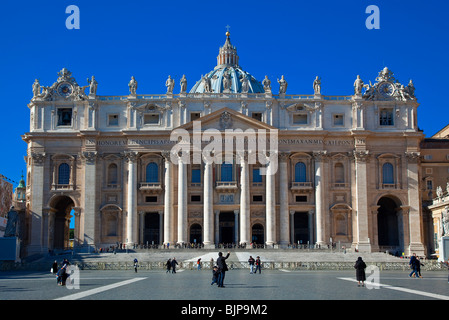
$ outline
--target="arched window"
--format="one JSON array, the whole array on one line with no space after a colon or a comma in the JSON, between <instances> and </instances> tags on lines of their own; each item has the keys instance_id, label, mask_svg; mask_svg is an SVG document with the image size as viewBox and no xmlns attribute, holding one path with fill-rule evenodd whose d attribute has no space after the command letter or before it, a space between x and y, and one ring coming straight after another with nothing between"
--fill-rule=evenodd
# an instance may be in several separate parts
<instances>
[{"instance_id":1,"label":"arched window","mask_svg":"<svg viewBox=\"0 0 449 320\"><path fill-rule=\"evenodd\" d=\"M383 184L394 184L394 173L393 166L392 164L387 162L388 163L383 164L382 169Z\"/></svg>"},{"instance_id":2,"label":"arched window","mask_svg":"<svg viewBox=\"0 0 449 320\"><path fill-rule=\"evenodd\" d=\"M295 164L295 182L307 182L306 177L306 166L303 162L299 162Z\"/></svg>"},{"instance_id":3,"label":"arched window","mask_svg":"<svg viewBox=\"0 0 449 320\"><path fill-rule=\"evenodd\" d=\"M150 162L146 167L146 182L159 182L158 165L154 162Z\"/></svg>"},{"instance_id":4,"label":"arched window","mask_svg":"<svg viewBox=\"0 0 449 320\"><path fill-rule=\"evenodd\" d=\"M117 165L113 163L108 166L108 184L117 184L118 182L118 170Z\"/></svg>"},{"instance_id":5,"label":"arched window","mask_svg":"<svg viewBox=\"0 0 449 320\"><path fill-rule=\"evenodd\" d=\"M345 182L344 171L344 167L342 163L336 163L334 167L335 181L335 183L343 183Z\"/></svg>"},{"instance_id":6,"label":"arched window","mask_svg":"<svg viewBox=\"0 0 449 320\"><path fill-rule=\"evenodd\" d=\"M59 165L58 172L58 184L64 185L68 185L70 181L70 167L67 163L63 163Z\"/></svg>"},{"instance_id":7,"label":"arched window","mask_svg":"<svg viewBox=\"0 0 449 320\"><path fill-rule=\"evenodd\" d=\"M224 162L221 166L221 181L233 181L232 176L233 165L231 163Z\"/></svg>"}]
</instances>

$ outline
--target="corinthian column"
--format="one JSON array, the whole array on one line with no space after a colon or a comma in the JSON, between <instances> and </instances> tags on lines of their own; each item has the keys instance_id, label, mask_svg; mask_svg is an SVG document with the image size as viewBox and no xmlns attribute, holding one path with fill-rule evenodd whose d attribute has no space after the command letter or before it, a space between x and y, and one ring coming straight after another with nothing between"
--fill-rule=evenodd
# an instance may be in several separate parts
<instances>
[{"instance_id":1,"label":"corinthian column","mask_svg":"<svg viewBox=\"0 0 449 320\"><path fill-rule=\"evenodd\" d=\"M213 201L212 162L208 159L204 158L205 165L204 166L204 209L203 216L204 240L203 242L205 247L213 247Z\"/></svg>"},{"instance_id":2,"label":"corinthian column","mask_svg":"<svg viewBox=\"0 0 449 320\"><path fill-rule=\"evenodd\" d=\"M315 198L316 220L316 245L325 245L324 234L325 234L323 221L324 219L324 208L323 204L324 198L323 177L324 179L323 168L323 163L324 157L326 153L327 152L323 151L319 152L314 152L315 164Z\"/></svg>"},{"instance_id":3,"label":"corinthian column","mask_svg":"<svg viewBox=\"0 0 449 320\"><path fill-rule=\"evenodd\" d=\"M84 243L92 247L95 243L96 238L99 239L95 232L96 228L97 218L97 194L96 185L97 181L96 176L96 167L97 151L91 152L82 152L81 157L84 161L84 199Z\"/></svg>"},{"instance_id":4,"label":"corinthian column","mask_svg":"<svg viewBox=\"0 0 449 320\"><path fill-rule=\"evenodd\" d=\"M408 196L409 204L408 217L409 221L408 221L410 241L409 248L409 255L415 253L418 255L425 255L422 237L422 229L421 216L420 212L422 207L420 199L419 188L419 168L418 164L420 155L419 152L406 152L407 164L407 174Z\"/></svg>"},{"instance_id":5,"label":"corinthian column","mask_svg":"<svg viewBox=\"0 0 449 320\"><path fill-rule=\"evenodd\" d=\"M127 233L126 231L127 246L131 246L137 242L137 194L136 190L137 186L137 152L126 152L125 155L127 157L128 165L128 178L127 201Z\"/></svg>"},{"instance_id":6,"label":"corinthian column","mask_svg":"<svg viewBox=\"0 0 449 320\"><path fill-rule=\"evenodd\" d=\"M250 197L249 188L249 179L248 158L248 153L245 151L240 154L241 176L240 189L240 244L250 244L249 237L250 218L250 214L249 195Z\"/></svg>"},{"instance_id":7,"label":"corinthian column","mask_svg":"<svg viewBox=\"0 0 449 320\"><path fill-rule=\"evenodd\" d=\"M172 228L173 210L173 165L170 159L170 151L165 152L165 151L161 153L164 158L164 194L164 235L163 244L166 245L173 242L173 232Z\"/></svg>"},{"instance_id":8,"label":"corinthian column","mask_svg":"<svg viewBox=\"0 0 449 320\"><path fill-rule=\"evenodd\" d=\"M279 156L280 163L279 166L279 190L280 212L280 239L279 244L282 246L286 246L289 244L290 240L289 218L288 187L287 161L290 153L280 153Z\"/></svg>"},{"instance_id":9,"label":"corinthian column","mask_svg":"<svg viewBox=\"0 0 449 320\"><path fill-rule=\"evenodd\" d=\"M367 161L369 156L369 152L365 150L359 151L354 151L355 162L356 190L356 201L357 223L357 249L361 252L371 252L371 246L369 238L369 228L367 190Z\"/></svg>"},{"instance_id":10,"label":"corinthian column","mask_svg":"<svg viewBox=\"0 0 449 320\"><path fill-rule=\"evenodd\" d=\"M267 237L266 244L270 246L276 244L276 211L275 188L275 174L277 170L277 166L275 166L270 160L267 165L266 176L266 231Z\"/></svg>"},{"instance_id":11,"label":"corinthian column","mask_svg":"<svg viewBox=\"0 0 449 320\"><path fill-rule=\"evenodd\" d=\"M178 230L178 238L177 243L182 245L182 244L187 242L186 239L187 214L187 164L183 162L182 157L179 157L178 160Z\"/></svg>"}]
</instances>

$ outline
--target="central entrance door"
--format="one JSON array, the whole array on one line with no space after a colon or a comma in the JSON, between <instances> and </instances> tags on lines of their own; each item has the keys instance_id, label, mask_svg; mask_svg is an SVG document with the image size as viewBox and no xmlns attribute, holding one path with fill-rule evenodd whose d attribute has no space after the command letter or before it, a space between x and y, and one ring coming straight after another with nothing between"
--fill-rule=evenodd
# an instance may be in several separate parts
<instances>
[{"instance_id":1,"label":"central entrance door","mask_svg":"<svg viewBox=\"0 0 449 320\"><path fill-rule=\"evenodd\" d=\"M295 212L294 217L294 241L297 245L299 241L300 244L306 244L309 240L309 217L308 212Z\"/></svg>"},{"instance_id":2,"label":"central entrance door","mask_svg":"<svg viewBox=\"0 0 449 320\"><path fill-rule=\"evenodd\" d=\"M226 212L220 212L219 220L220 236L220 243L229 244L234 242L235 236L234 238L235 226L235 216L234 212L230 211L231 212L224 211Z\"/></svg>"},{"instance_id":3,"label":"central entrance door","mask_svg":"<svg viewBox=\"0 0 449 320\"><path fill-rule=\"evenodd\" d=\"M154 244L159 244L160 235L159 214L160 213L154 212L148 212L145 216L144 240L144 244L148 243L149 245Z\"/></svg>"},{"instance_id":4,"label":"central entrance door","mask_svg":"<svg viewBox=\"0 0 449 320\"><path fill-rule=\"evenodd\" d=\"M252 228L252 241L254 244L263 245L264 243L264 227L260 224L256 223L258 224L254 224Z\"/></svg>"},{"instance_id":5,"label":"central entrance door","mask_svg":"<svg viewBox=\"0 0 449 320\"><path fill-rule=\"evenodd\" d=\"M202 227L198 224L193 224L190 228L190 243L201 244L202 242Z\"/></svg>"}]
</instances>

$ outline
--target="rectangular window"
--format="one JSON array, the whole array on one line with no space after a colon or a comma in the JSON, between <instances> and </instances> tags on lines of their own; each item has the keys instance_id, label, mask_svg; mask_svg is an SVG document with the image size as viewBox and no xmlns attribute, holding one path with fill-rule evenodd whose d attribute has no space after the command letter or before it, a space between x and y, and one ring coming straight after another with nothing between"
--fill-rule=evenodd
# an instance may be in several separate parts
<instances>
[{"instance_id":1,"label":"rectangular window","mask_svg":"<svg viewBox=\"0 0 449 320\"><path fill-rule=\"evenodd\" d=\"M307 114L293 114L292 123L295 125L304 125L308 124L308 118Z\"/></svg>"},{"instance_id":2,"label":"rectangular window","mask_svg":"<svg viewBox=\"0 0 449 320\"><path fill-rule=\"evenodd\" d=\"M145 199L146 202L153 203L157 202L157 196L146 196Z\"/></svg>"},{"instance_id":3,"label":"rectangular window","mask_svg":"<svg viewBox=\"0 0 449 320\"><path fill-rule=\"evenodd\" d=\"M433 188L433 181L431 180L427 180L426 182L427 190L432 190Z\"/></svg>"},{"instance_id":4,"label":"rectangular window","mask_svg":"<svg viewBox=\"0 0 449 320\"><path fill-rule=\"evenodd\" d=\"M57 111L57 117L58 117L57 121L57 125L60 126L71 126L72 124L72 108L58 108Z\"/></svg>"},{"instance_id":5,"label":"rectangular window","mask_svg":"<svg viewBox=\"0 0 449 320\"><path fill-rule=\"evenodd\" d=\"M159 124L159 114L145 114L144 117L144 125L152 125Z\"/></svg>"},{"instance_id":6,"label":"rectangular window","mask_svg":"<svg viewBox=\"0 0 449 320\"><path fill-rule=\"evenodd\" d=\"M201 195L191 195L191 202L201 202Z\"/></svg>"},{"instance_id":7,"label":"rectangular window","mask_svg":"<svg viewBox=\"0 0 449 320\"><path fill-rule=\"evenodd\" d=\"M393 126L394 124L393 110L391 109L381 109L380 112L379 124L382 126Z\"/></svg>"},{"instance_id":8,"label":"rectangular window","mask_svg":"<svg viewBox=\"0 0 449 320\"><path fill-rule=\"evenodd\" d=\"M344 115L342 114L337 114L333 115L333 125L336 126L343 126L344 124Z\"/></svg>"},{"instance_id":9,"label":"rectangular window","mask_svg":"<svg viewBox=\"0 0 449 320\"><path fill-rule=\"evenodd\" d=\"M307 196L303 195L296 195L295 200L297 202L307 202Z\"/></svg>"},{"instance_id":10,"label":"rectangular window","mask_svg":"<svg viewBox=\"0 0 449 320\"><path fill-rule=\"evenodd\" d=\"M262 121L262 113L258 112L252 112L251 116L254 120L255 119L259 121Z\"/></svg>"},{"instance_id":11,"label":"rectangular window","mask_svg":"<svg viewBox=\"0 0 449 320\"><path fill-rule=\"evenodd\" d=\"M194 112L190 113L190 121L192 121L196 120L201 117L201 113L199 112Z\"/></svg>"},{"instance_id":12,"label":"rectangular window","mask_svg":"<svg viewBox=\"0 0 449 320\"><path fill-rule=\"evenodd\" d=\"M253 202L262 202L263 200L263 196L261 195L253 195Z\"/></svg>"},{"instance_id":13,"label":"rectangular window","mask_svg":"<svg viewBox=\"0 0 449 320\"><path fill-rule=\"evenodd\" d=\"M195 183L201 183L201 170L199 169L192 169L192 178L191 176L192 181L190 182Z\"/></svg>"},{"instance_id":14,"label":"rectangular window","mask_svg":"<svg viewBox=\"0 0 449 320\"><path fill-rule=\"evenodd\" d=\"M118 126L119 124L119 116L116 114L111 114L109 115L108 116L108 126Z\"/></svg>"}]
</instances>

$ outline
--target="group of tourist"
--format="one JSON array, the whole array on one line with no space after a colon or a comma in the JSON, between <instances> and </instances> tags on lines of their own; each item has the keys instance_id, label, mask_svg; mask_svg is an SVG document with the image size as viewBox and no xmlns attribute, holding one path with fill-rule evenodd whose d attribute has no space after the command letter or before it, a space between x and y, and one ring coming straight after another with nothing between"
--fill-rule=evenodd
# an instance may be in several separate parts
<instances>
[{"instance_id":1,"label":"group of tourist","mask_svg":"<svg viewBox=\"0 0 449 320\"><path fill-rule=\"evenodd\" d=\"M415 254L417 253L412 253L414 254L410 257L409 264L411 271L409 275L409 277L418 278L423 278L421 274L421 268L424 264L420 261L420 258ZM356 270L356 279L358 283L358 286L360 286L364 287L364 283L366 280L366 275L365 273L366 265L362 258L360 257L359 256L354 266ZM448 267L449 270L449 259L448 261L441 262ZM449 276L448 278L448 284L449 282Z\"/></svg>"},{"instance_id":2,"label":"group of tourist","mask_svg":"<svg viewBox=\"0 0 449 320\"><path fill-rule=\"evenodd\" d=\"M174 259L169 258L166 263L166 273L176 273L176 267L178 264L175 257L172 258Z\"/></svg>"},{"instance_id":3,"label":"group of tourist","mask_svg":"<svg viewBox=\"0 0 449 320\"><path fill-rule=\"evenodd\" d=\"M68 267L70 264L68 260L64 259L62 262L60 268L58 265L57 261L55 260L51 268L51 272L56 276L58 286L64 286L66 285L66 281L70 274L67 272Z\"/></svg>"}]
</instances>

